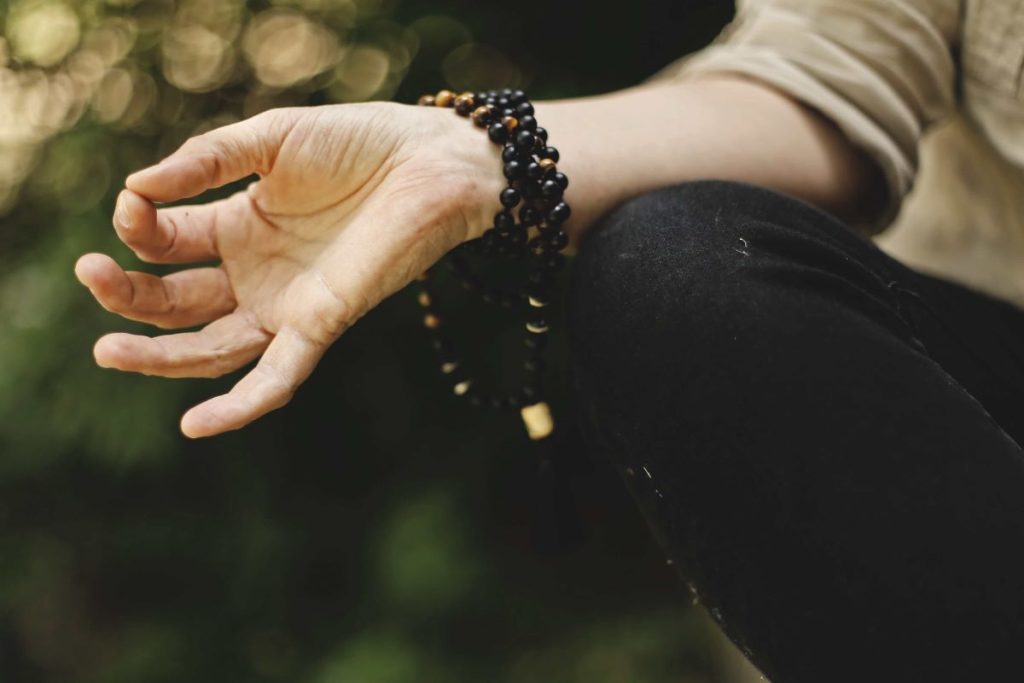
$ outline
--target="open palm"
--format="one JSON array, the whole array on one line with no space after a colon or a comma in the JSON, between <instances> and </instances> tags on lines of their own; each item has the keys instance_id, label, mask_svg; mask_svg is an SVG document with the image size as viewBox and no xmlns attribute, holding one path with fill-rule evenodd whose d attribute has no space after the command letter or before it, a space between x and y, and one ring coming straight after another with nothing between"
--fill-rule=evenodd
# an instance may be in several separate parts
<instances>
[{"instance_id":1,"label":"open palm","mask_svg":"<svg viewBox=\"0 0 1024 683\"><path fill-rule=\"evenodd\" d=\"M231 391L192 408L182 419L182 429L188 436L207 436L240 427L287 402L333 341L364 313L419 274L459 242L480 233L495 209L500 180L496 153L450 111L386 104L370 104L275 110L191 139L163 162L128 177L115 211L114 226L120 238L143 260L154 263L189 263L220 260L220 266L191 268L164 277L124 270L106 254L86 254L76 264L76 274L104 307L127 318L174 329L209 323L197 331L151 337L121 333L107 334L95 344L95 358L101 366L170 377L214 377L233 371L259 357L259 362ZM154 204L190 197L255 173L261 179L227 199L205 204L157 208Z\"/></svg>"}]
</instances>

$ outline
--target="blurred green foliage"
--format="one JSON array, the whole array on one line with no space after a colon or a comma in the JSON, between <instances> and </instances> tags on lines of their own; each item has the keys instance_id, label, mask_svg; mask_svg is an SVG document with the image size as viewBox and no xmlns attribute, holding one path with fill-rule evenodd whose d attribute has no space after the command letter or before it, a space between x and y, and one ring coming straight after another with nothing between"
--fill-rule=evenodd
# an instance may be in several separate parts
<instances>
[{"instance_id":1,"label":"blurred green foliage","mask_svg":"<svg viewBox=\"0 0 1024 683\"><path fill-rule=\"evenodd\" d=\"M0 681L17 682L307 681L314 683L483 680L621 682L716 681L706 620L690 606L614 476L568 440L575 494L588 531L583 542L555 555L538 554L530 541L531 453L518 425L500 416L471 413L445 396L408 295L396 295L338 342L291 405L244 431L203 442L187 442L175 429L182 409L232 382L166 380L106 372L93 365L89 347L103 331L145 329L102 312L71 275L74 261L83 251L108 251L126 266L140 266L115 238L108 219L118 187L126 173L154 161L197 132L276 106L394 98L405 101L441 86L524 85L538 98L599 92L637 82L673 58L706 43L732 12L727 2L592 3L527 0L493 5L465 0L0 0L0 492ZM497 339L497 328L474 332Z\"/></svg>"}]
</instances>

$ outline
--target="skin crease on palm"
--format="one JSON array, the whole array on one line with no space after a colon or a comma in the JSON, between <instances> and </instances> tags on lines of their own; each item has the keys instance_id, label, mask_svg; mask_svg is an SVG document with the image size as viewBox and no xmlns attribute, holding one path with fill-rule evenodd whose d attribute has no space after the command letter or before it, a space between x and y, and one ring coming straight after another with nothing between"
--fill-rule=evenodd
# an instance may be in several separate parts
<instances>
[{"instance_id":1,"label":"skin crease on palm","mask_svg":"<svg viewBox=\"0 0 1024 683\"><path fill-rule=\"evenodd\" d=\"M128 177L114 209L113 225L120 239L144 262L182 264L221 261L217 267L188 268L163 277L123 269L109 256L92 252L79 258L75 274L105 309L170 331L202 325L199 330L150 336L115 333L100 338L94 348L95 361L103 367L166 377L218 377L259 360L229 391L187 410L180 427L188 437L210 436L238 428L287 403L330 345L363 314L416 277L461 241L480 235L493 221L502 187L500 149L468 121L449 110L382 102L273 110L191 139L169 157ZM707 177L743 181L792 194L855 223L874 211L880 173L831 123L773 88L740 77L725 75L649 85L593 97L536 104L538 117L562 152L559 166L572 180L565 197L574 209L566 228L574 240L603 214L628 198L675 183ZM199 205L166 206L256 173L260 180L227 199Z\"/></svg>"},{"instance_id":2,"label":"skin crease on palm","mask_svg":"<svg viewBox=\"0 0 1024 683\"><path fill-rule=\"evenodd\" d=\"M125 317L170 329L206 324L198 331L150 337L115 332L100 338L93 349L97 363L104 367L168 377L216 377L260 360L226 395L215 397L187 411L180 426L188 437L207 436L238 428L287 402L333 341L374 305L412 280L462 240L480 234L497 208L499 153L493 146L455 144L467 133L466 123L448 112L382 104L275 110L192 139L161 163L129 176L115 208L113 222L119 238L146 263L182 263L221 260L220 266L185 269L162 278L141 272L125 271L107 254L86 254L76 263L76 275L106 309ZM210 204L163 208L155 205L193 196L255 173L261 177L244 191Z\"/></svg>"}]
</instances>

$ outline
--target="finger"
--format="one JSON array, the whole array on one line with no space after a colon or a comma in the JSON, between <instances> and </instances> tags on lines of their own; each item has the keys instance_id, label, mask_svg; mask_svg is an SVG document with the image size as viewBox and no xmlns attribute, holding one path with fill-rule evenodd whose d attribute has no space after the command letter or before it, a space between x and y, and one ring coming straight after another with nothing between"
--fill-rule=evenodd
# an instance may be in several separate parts
<instances>
[{"instance_id":1,"label":"finger","mask_svg":"<svg viewBox=\"0 0 1024 683\"><path fill-rule=\"evenodd\" d=\"M251 314L237 311L215 321L198 331L152 337L122 333L108 334L98 340L94 348L95 361L102 367L167 377L217 377L237 369L256 358L269 344L272 335L260 328Z\"/></svg>"},{"instance_id":2,"label":"finger","mask_svg":"<svg viewBox=\"0 0 1024 683\"><path fill-rule=\"evenodd\" d=\"M108 256L94 253L83 255L76 264L76 275L105 309L130 319L167 328L186 327L212 321L236 309L236 302L226 274L221 268L199 268L187 270L160 277L148 273L124 270Z\"/></svg>"},{"instance_id":3,"label":"finger","mask_svg":"<svg viewBox=\"0 0 1024 683\"><path fill-rule=\"evenodd\" d=\"M292 327L285 327L278 332L256 366L226 394L211 399L190 409L182 418L181 429L185 435L194 438L209 436L240 428L271 411L281 407L289 401L301 383L307 379L324 353L325 347Z\"/></svg>"},{"instance_id":4,"label":"finger","mask_svg":"<svg viewBox=\"0 0 1024 683\"><path fill-rule=\"evenodd\" d=\"M165 202L191 197L255 173L266 175L272 167L276 153L288 132L290 119L285 110L273 110L242 121L219 128L187 140L179 149L157 164L130 175L126 180L126 187L150 200Z\"/></svg>"},{"instance_id":5,"label":"finger","mask_svg":"<svg viewBox=\"0 0 1024 683\"><path fill-rule=\"evenodd\" d=\"M151 202L131 190L125 190L119 195L113 217L113 225L121 241L133 250L142 260L155 263L181 263L214 260L219 257L216 247L216 230L219 218L232 210L232 198L204 205L181 206L157 210Z\"/></svg>"}]
</instances>

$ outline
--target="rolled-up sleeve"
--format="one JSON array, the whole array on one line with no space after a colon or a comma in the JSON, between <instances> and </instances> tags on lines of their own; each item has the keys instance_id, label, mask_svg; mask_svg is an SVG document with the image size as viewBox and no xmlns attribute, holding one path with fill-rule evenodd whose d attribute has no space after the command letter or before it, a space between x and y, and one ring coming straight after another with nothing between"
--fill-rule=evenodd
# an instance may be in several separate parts
<instances>
[{"instance_id":1,"label":"rolled-up sleeve","mask_svg":"<svg viewBox=\"0 0 1024 683\"><path fill-rule=\"evenodd\" d=\"M811 107L830 119L855 145L865 151L883 169L889 190L888 208L876 227L883 227L895 216L904 195L910 190L917 171L917 143L927 127L947 114L955 104L956 67L953 52L961 21L959 0L739 0L736 18L709 47L670 65L653 78L686 78L713 72L737 73L764 82Z\"/></svg>"}]
</instances>

